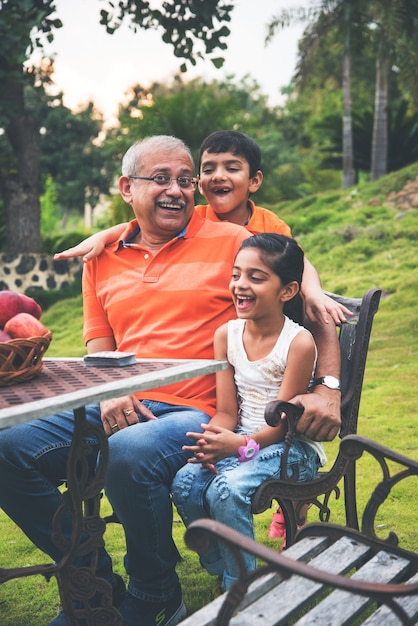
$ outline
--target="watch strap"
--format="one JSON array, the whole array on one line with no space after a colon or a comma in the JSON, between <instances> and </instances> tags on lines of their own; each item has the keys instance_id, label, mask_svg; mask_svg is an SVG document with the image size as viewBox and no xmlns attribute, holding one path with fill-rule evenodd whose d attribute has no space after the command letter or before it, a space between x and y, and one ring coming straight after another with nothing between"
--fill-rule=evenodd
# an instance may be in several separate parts
<instances>
[{"instance_id":1,"label":"watch strap","mask_svg":"<svg viewBox=\"0 0 418 626\"><path fill-rule=\"evenodd\" d=\"M314 380L312 384L312 388L319 385L324 385L333 390L337 390L341 391L340 380L333 376L328 375L330 376L325 376L319 377L315 379Z\"/></svg>"}]
</instances>

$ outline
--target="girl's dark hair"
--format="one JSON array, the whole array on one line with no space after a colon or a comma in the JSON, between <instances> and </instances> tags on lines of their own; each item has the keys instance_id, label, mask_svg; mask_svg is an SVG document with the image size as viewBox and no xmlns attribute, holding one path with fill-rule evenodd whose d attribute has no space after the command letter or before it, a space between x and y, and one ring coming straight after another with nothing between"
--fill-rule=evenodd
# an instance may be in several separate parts
<instances>
[{"instance_id":1,"label":"girl's dark hair","mask_svg":"<svg viewBox=\"0 0 418 626\"><path fill-rule=\"evenodd\" d=\"M250 177L254 177L261 166L261 150L254 140L247 135L241 132L229 130L221 130L212 133L204 139L200 147L199 162L199 172L200 169L203 152L218 153L230 152L235 155L244 157L249 162Z\"/></svg>"},{"instance_id":2,"label":"girl's dark hair","mask_svg":"<svg viewBox=\"0 0 418 626\"><path fill-rule=\"evenodd\" d=\"M301 286L304 267L304 252L294 239L275 233L258 233L243 241L241 245L240 250L247 248L254 248L259 251L260 257L264 264L278 276L284 285L290 282L295 281ZM288 317L301 324L303 321L303 302L300 292L291 300L285 303L284 312Z\"/></svg>"}]
</instances>

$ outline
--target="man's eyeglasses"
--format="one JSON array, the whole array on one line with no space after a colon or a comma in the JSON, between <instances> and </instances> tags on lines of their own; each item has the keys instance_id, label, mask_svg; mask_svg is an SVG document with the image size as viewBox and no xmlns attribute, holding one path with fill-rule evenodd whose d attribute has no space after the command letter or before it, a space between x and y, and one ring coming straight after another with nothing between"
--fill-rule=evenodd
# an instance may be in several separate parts
<instances>
[{"instance_id":1,"label":"man's eyeglasses","mask_svg":"<svg viewBox=\"0 0 418 626\"><path fill-rule=\"evenodd\" d=\"M128 177L134 180L141 180L152 181L158 185L162 187L169 187L175 180L180 188L187 189L191 187L195 188L197 184L197 178L188 176L180 176L176 178L170 177L169 175L159 174L152 177L137 176L133 175Z\"/></svg>"}]
</instances>

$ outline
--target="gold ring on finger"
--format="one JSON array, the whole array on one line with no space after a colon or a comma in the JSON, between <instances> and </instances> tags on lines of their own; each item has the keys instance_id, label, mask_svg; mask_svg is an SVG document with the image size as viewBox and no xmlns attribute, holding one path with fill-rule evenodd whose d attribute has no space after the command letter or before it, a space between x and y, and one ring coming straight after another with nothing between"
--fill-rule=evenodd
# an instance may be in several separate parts
<instances>
[{"instance_id":1,"label":"gold ring on finger","mask_svg":"<svg viewBox=\"0 0 418 626\"><path fill-rule=\"evenodd\" d=\"M133 409L129 409L127 410L123 410L123 413L125 417L128 417L133 411Z\"/></svg>"}]
</instances>

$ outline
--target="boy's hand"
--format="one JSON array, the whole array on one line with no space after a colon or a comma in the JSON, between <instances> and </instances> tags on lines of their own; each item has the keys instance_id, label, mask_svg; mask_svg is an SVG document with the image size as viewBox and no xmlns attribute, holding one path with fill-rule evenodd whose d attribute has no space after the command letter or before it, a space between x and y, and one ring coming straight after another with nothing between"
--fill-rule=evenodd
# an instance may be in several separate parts
<instances>
[{"instance_id":1,"label":"boy's hand","mask_svg":"<svg viewBox=\"0 0 418 626\"><path fill-rule=\"evenodd\" d=\"M329 315L334 323L338 325L347 321L346 316L351 316L352 314L347 308L320 291L313 296L305 294L305 314L309 320L313 322L317 321L329 324Z\"/></svg>"},{"instance_id":2,"label":"boy's hand","mask_svg":"<svg viewBox=\"0 0 418 626\"><path fill-rule=\"evenodd\" d=\"M78 244L78 245L58 253L54 254L54 260L62 260L82 256L84 264L85 263L99 255L103 252L105 244L101 233L96 233Z\"/></svg>"},{"instance_id":3,"label":"boy's hand","mask_svg":"<svg viewBox=\"0 0 418 626\"><path fill-rule=\"evenodd\" d=\"M79 256L83 256L83 262L87 262L101 254L106 246L107 245L117 240L119 236L123 233L127 225L126 223L122 223L100 232L95 233L75 246L53 256L55 260L60 260Z\"/></svg>"}]
</instances>

